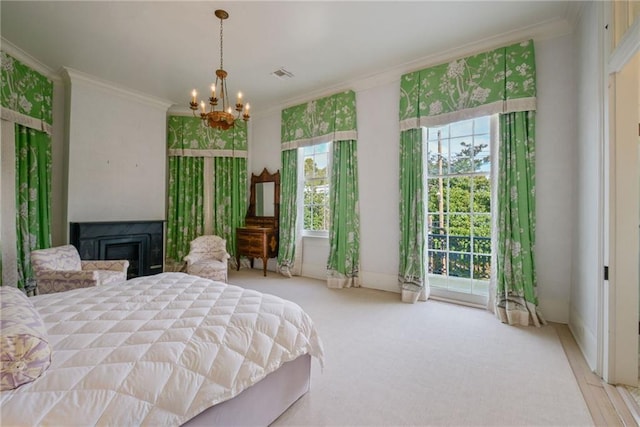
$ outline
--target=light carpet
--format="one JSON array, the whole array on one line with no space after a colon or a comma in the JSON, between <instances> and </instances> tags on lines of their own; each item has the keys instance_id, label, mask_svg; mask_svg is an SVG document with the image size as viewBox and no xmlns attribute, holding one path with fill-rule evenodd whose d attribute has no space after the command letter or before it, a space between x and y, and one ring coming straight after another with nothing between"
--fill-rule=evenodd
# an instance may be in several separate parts
<instances>
[{"instance_id":1,"label":"light carpet","mask_svg":"<svg viewBox=\"0 0 640 427\"><path fill-rule=\"evenodd\" d=\"M299 304L314 320L325 348L325 367L322 372L317 361L312 364L311 390L277 420L273 426L362 426L439 425L463 426L472 425L498 426L535 425L558 426L587 426L593 422L554 327L513 327L502 324L490 313L484 310L430 300L424 303L406 304L400 302L399 294L363 288L328 289L323 281L297 277L287 279L271 271L264 278L260 269L229 272L229 283L284 297Z\"/></svg>"}]
</instances>

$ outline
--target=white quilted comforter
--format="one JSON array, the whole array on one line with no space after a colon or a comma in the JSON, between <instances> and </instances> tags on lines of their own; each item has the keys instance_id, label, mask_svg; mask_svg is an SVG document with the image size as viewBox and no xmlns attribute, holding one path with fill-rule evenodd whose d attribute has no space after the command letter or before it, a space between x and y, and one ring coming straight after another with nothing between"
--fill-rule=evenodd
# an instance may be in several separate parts
<instances>
[{"instance_id":1,"label":"white quilted comforter","mask_svg":"<svg viewBox=\"0 0 640 427\"><path fill-rule=\"evenodd\" d=\"M15 390L0 393L1 422L3 426L16 425L180 425L212 405L231 398L277 369L284 363L308 352L322 361L323 349L311 319L297 304L274 296L180 273L165 273L134 279L124 284L107 285L33 297L32 301L45 321L53 350L51 367L40 378Z\"/></svg>"}]
</instances>

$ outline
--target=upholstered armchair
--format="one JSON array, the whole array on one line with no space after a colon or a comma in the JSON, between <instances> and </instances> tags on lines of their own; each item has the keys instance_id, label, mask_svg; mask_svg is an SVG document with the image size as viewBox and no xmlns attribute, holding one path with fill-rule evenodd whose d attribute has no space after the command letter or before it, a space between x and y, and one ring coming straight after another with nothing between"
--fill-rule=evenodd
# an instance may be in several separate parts
<instances>
[{"instance_id":1,"label":"upholstered armchair","mask_svg":"<svg viewBox=\"0 0 640 427\"><path fill-rule=\"evenodd\" d=\"M81 260L77 250L72 244L48 249L35 250L31 252L31 262L37 285L38 294L54 293L73 289L127 281L128 260Z\"/></svg>"},{"instance_id":2,"label":"upholstered armchair","mask_svg":"<svg viewBox=\"0 0 640 427\"><path fill-rule=\"evenodd\" d=\"M228 260L230 257L226 250L226 240L218 236L210 235L198 237L190 243L190 253L183 259L187 262L186 271L187 273L214 280L227 282Z\"/></svg>"}]
</instances>

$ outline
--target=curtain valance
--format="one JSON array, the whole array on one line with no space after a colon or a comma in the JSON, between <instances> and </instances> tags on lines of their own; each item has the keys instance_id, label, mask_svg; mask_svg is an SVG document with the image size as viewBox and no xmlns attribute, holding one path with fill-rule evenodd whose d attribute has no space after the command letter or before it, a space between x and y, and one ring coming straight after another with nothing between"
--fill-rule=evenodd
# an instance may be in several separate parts
<instances>
[{"instance_id":1,"label":"curtain valance","mask_svg":"<svg viewBox=\"0 0 640 427\"><path fill-rule=\"evenodd\" d=\"M168 116L168 156L189 157L247 157L247 124L242 120L237 120L233 128L225 131L217 129L213 129L203 126L201 119L197 117L183 116Z\"/></svg>"},{"instance_id":2,"label":"curtain valance","mask_svg":"<svg viewBox=\"0 0 640 427\"><path fill-rule=\"evenodd\" d=\"M51 134L52 126L52 110L53 82L49 79L6 53L1 51L0 104L2 108L2 119L17 123L21 125Z\"/></svg>"},{"instance_id":3,"label":"curtain valance","mask_svg":"<svg viewBox=\"0 0 640 427\"><path fill-rule=\"evenodd\" d=\"M532 40L526 41L403 75L401 79L400 118L400 129L404 130L426 126L436 126L482 115L522 111L532 111L536 109L536 81L534 47Z\"/></svg>"},{"instance_id":4,"label":"curtain valance","mask_svg":"<svg viewBox=\"0 0 640 427\"><path fill-rule=\"evenodd\" d=\"M288 150L324 142L339 140L357 140L356 113L356 106L355 91L346 91L282 110L281 120L282 150Z\"/></svg>"}]
</instances>

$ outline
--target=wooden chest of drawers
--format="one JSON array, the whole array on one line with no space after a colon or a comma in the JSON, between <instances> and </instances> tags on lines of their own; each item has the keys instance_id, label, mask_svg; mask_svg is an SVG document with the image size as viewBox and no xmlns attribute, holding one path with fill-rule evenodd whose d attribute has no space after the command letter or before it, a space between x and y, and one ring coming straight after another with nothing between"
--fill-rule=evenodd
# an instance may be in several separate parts
<instances>
[{"instance_id":1,"label":"wooden chest of drawers","mask_svg":"<svg viewBox=\"0 0 640 427\"><path fill-rule=\"evenodd\" d=\"M237 268L239 271L240 265L240 257L245 256L249 258L252 269L253 267L253 258L261 258L263 262L263 273L266 277L267 262L269 258L277 257L278 245L278 240L274 228L268 227L250 227L236 228L237 248Z\"/></svg>"}]
</instances>

